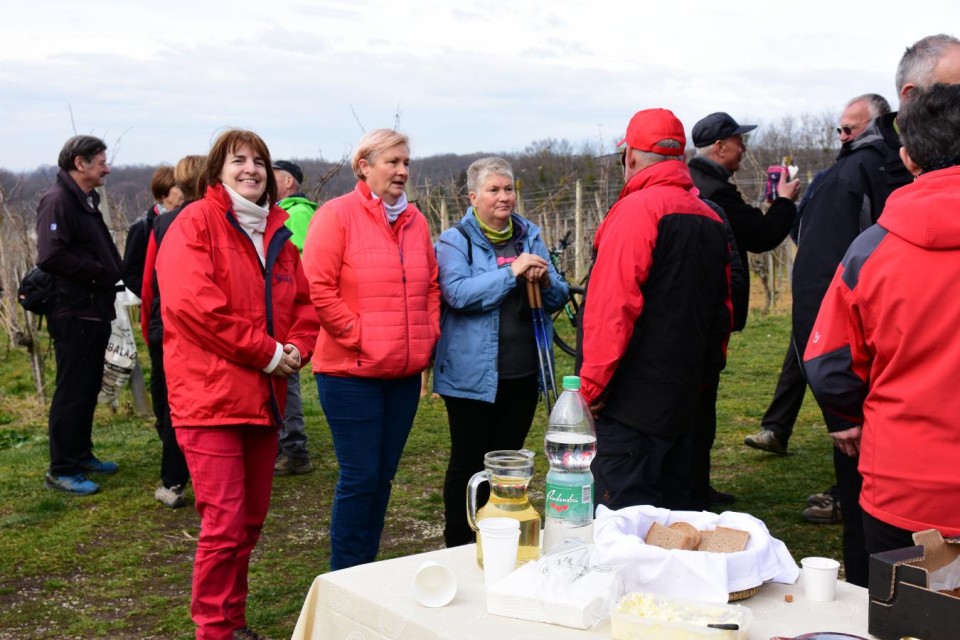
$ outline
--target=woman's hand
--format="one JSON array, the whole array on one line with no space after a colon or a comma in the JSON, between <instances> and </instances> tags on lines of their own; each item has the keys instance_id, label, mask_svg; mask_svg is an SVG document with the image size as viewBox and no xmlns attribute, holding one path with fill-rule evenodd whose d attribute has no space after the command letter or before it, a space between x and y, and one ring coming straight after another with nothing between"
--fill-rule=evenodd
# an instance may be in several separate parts
<instances>
[{"instance_id":1,"label":"woman's hand","mask_svg":"<svg viewBox=\"0 0 960 640\"><path fill-rule=\"evenodd\" d=\"M511 265L511 269L516 277L522 276L532 282L537 282L542 280L548 273L547 263L545 259L537 255L524 252L518 256Z\"/></svg>"}]
</instances>

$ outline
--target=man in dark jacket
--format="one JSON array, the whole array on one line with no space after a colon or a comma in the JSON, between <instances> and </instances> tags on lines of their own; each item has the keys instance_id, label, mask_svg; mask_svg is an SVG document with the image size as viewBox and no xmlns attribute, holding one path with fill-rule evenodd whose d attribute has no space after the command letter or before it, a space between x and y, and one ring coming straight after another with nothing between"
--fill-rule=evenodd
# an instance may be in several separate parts
<instances>
[{"instance_id":1,"label":"man in dark jacket","mask_svg":"<svg viewBox=\"0 0 960 640\"><path fill-rule=\"evenodd\" d=\"M715 203L723 209L733 231L741 261L749 275L748 252L759 253L775 249L788 235L795 221L797 210L795 203L799 195L799 180L789 181L785 171L778 185L778 197L771 204L766 213L746 203L736 186L729 179L739 170L746 148L743 136L756 128L756 125L739 125L728 113L718 112L704 117L693 126L692 138L697 154L689 163L691 176L701 196Z\"/></svg>"},{"instance_id":2,"label":"man in dark jacket","mask_svg":"<svg viewBox=\"0 0 960 640\"><path fill-rule=\"evenodd\" d=\"M115 462L101 461L94 456L91 437L94 412L103 376L104 356L111 332L117 283L121 275L121 259L98 207L100 198L95 188L103 185L109 172L103 140L90 136L75 136L65 143L58 160L60 169L55 183L42 196L38 209L38 266L55 277L56 293L48 322L56 357L56 387L49 412L50 467L44 481L47 487L78 495L86 495L97 491L99 486L86 478L85 473L115 473L119 468Z\"/></svg>"},{"instance_id":3,"label":"man in dark jacket","mask_svg":"<svg viewBox=\"0 0 960 640\"><path fill-rule=\"evenodd\" d=\"M747 446L779 455L786 455L788 443L806 391L806 383L800 367L800 354L796 353L792 334L773 399L762 419L760 431L745 437L744 442ZM879 94L863 94L848 101L841 115L837 132L841 145L838 161L848 155L859 137L877 117L890 112L889 103ZM809 510L804 512L804 517L811 522L835 522L836 510L830 492L824 492L821 505L818 498L810 497L815 502ZM804 226L804 219L813 194L832 173L827 169L817 174L807 189L798 211L799 226ZM804 254L818 256L819 245L815 245ZM823 208L823 200L817 199L817 206ZM823 225L823 221L819 220L814 224ZM830 256L828 262L835 257Z\"/></svg>"},{"instance_id":4,"label":"man in dark jacket","mask_svg":"<svg viewBox=\"0 0 960 640\"><path fill-rule=\"evenodd\" d=\"M598 503L615 509L641 503L674 509L688 509L691 501L692 438L697 425L698 400L703 382L723 369L726 343L733 319L730 292L730 246L720 217L698 197L683 158L685 138L682 124L666 109L650 109L633 115L624 140L624 189L597 231L594 242L595 257L583 310L582 339L581 392L597 417L597 455L592 464Z\"/></svg>"}]
</instances>

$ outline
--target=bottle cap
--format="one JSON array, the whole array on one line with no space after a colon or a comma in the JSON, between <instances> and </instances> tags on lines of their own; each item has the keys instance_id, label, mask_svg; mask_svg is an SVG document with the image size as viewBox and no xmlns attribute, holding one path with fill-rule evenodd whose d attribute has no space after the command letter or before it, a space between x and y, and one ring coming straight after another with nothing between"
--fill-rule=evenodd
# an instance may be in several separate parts
<instances>
[{"instance_id":1,"label":"bottle cap","mask_svg":"<svg viewBox=\"0 0 960 640\"><path fill-rule=\"evenodd\" d=\"M580 378L577 376L564 376L563 379L562 386L564 390L579 390L581 386L580 382Z\"/></svg>"}]
</instances>

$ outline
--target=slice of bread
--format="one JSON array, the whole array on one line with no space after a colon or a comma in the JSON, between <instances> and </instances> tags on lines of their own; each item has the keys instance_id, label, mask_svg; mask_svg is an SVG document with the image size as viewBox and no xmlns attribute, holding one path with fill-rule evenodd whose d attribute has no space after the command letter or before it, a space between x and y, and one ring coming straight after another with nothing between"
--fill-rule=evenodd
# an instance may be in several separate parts
<instances>
[{"instance_id":1,"label":"slice of bread","mask_svg":"<svg viewBox=\"0 0 960 640\"><path fill-rule=\"evenodd\" d=\"M680 550L694 548L690 546L692 541L691 537L687 534L679 530L667 527L655 522L650 528L644 540L646 544L659 547L670 550L676 549Z\"/></svg>"},{"instance_id":2,"label":"slice of bread","mask_svg":"<svg viewBox=\"0 0 960 640\"><path fill-rule=\"evenodd\" d=\"M696 527L689 523L681 521L670 524L668 528L679 531L685 535L688 539L684 541L684 546L680 547L683 549L690 550L695 550L698 546L700 542L700 532Z\"/></svg>"},{"instance_id":3,"label":"slice of bread","mask_svg":"<svg viewBox=\"0 0 960 640\"><path fill-rule=\"evenodd\" d=\"M713 530L699 530L700 540L696 550L703 551L708 544L713 534Z\"/></svg>"},{"instance_id":4,"label":"slice of bread","mask_svg":"<svg viewBox=\"0 0 960 640\"><path fill-rule=\"evenodd\" d=\"M733 553L742 551L746 548L749 538L749 532L736 529L718 526L709 538L706 544L699 547L699 550L718 553Z\"/></svg>"}]
</instances>

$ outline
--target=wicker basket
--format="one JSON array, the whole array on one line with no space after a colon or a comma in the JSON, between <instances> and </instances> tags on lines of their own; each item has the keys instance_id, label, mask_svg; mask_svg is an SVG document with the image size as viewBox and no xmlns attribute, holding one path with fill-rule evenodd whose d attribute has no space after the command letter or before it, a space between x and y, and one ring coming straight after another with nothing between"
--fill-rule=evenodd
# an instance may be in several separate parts
<instances>
[{"instance_id":1,"label":"wicker basket","mask_svg":"<svg viewBox=\"0 0 960 640\"><path fill-rule=\"evenodd\" d=\"M758 586L744 590L730 593L728 598L728 602L734 602L747 599L759 593L761 587L759 584Z\"/></svg>"}]
</instances>

